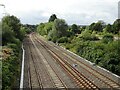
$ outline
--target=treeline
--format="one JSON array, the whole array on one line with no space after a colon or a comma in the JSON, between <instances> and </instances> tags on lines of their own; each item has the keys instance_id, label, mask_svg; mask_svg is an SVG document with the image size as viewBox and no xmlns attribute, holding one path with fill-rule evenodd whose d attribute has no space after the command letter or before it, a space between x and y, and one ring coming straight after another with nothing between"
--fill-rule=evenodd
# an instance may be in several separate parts
<instances>
[{"instance_id":1,"label":"treeline","mask_svg":"<svg viewBox=\"0 0 120 90\"><path fill-rule=\"evenodd\" d=\"M120 52L119 54L120 48L120 43L119 39L115 39L119 37L120 39L120 19L115 20L113 24L106 24L105 22L101 21L99 21L90 25L85 26L75 25L77 24L69 25L67 24L64 19L60 19L54 14L52 15L51 15L47 23L40 23L37 28L37 32L41 35L45 37L49 40L55 42L53 43L57 43L62 46L77 54L98 65L105 68L118 75L120 75Z\"/></svg>"},{"instance_id":2,"label":"treeline","mask_svg":"<svg viewBox=\"0 0 120 90\"><path fill-rule=\"evenodd\" d=\"M0 23L2 23L1 27L0 28L2 28L2 90L7 90L11 89L15 87L16 83L18 84L17 78L18 80L20 76L20 67L22 51L21 48L22 42L26 35L26 34L30 33L33 29L31 28L34 26L29 25L25 25L21 24L20 20L17 17L13 16L6 16L2 18L2 22L1 21Z\"/></svg>"}]
</instances>

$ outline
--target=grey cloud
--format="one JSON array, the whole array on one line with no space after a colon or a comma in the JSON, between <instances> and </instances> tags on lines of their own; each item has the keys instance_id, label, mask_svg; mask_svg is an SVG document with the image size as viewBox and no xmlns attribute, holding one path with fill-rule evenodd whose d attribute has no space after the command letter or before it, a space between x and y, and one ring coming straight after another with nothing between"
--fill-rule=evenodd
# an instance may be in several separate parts
<instances>
[{"instance_id":1,"label":"grey cloud","mask_svg":"<svg viewBox=\"0 0 120 90\"><path fill-rule=\"evenodd\" d=\"M108 4L103 2L100 2L96 3L89 5L89 3L84 4L87 5L85 6L80 7L79 4L79 2L77 5L71 6L71 8L67 11L63 13L62 13L58 11L54 11L50 10L52 11L48 10L50 11L46 10L42 11L43 10L38 11L22 12L21 13L23 14L14 14L16 15L20 18L22 23L37 24L43 22L47 22L51 14L55 13L56 14L58 18L62 18L65 19L68 24L73 24L73 23L85 25L90 24L99 20L102 20L108 23L113 23L117 17L117 7L116 5L118 4L114 3L113 5L108 3ZM49 14L45 16L44 14L46 13ZM88 8L87 6L88 5Z\"/></svg>"}]
</instances>

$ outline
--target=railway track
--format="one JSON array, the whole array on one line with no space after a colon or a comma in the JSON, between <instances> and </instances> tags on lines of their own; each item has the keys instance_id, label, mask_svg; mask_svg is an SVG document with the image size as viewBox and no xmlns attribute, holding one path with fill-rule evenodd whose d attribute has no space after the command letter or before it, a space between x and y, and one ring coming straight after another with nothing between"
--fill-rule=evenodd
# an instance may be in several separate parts
<instances>
[{"instance_id":1,"label":"railway track","mask_svg":"<svg viewBox=\"0 0 120 90\"><path fill-rule=\"evenodd\" d=\"M36 40L51 54L51 55L56 61L57 59L57 61L66 72L68 72L68 73L74 80L77 84L77 86L78 84L80 88L88 89L99 90L99 88L93 83L89 80L82 74L78 72L79 71L74 68L67 62L61 58L54 52L50 49L49 50L49 46L48 48L45 44L41 43L41 41L37 39Z\"/></svg>"},{"instance_id":2,"label":"railway track","mask_svg":"<svg viewBox=\"0 0 120 90\"><path fill-rule=\"evenodd\" d=\"M105 87L107 88L116 89L120 89L120 83L118 83L114 81L108 77L101 73L96 70L95 70L89 66L79 60L77 60L73 57L71 55L71 57L66 54L64 55L68 58L69 62L71 59L71 62L75 63L81 66L79 67L85 70L83 71L87 71L89 74L90 75L95 76L93 77L97 78L98 82L100 82L105 85L109 87ZM86 75L88 75L87 73ZM70 60L69 61L69 59L70 59Z\"/></svg>"},{"instance_id":3,"label":"railway track","mask_svg":"<svg viewBox=\"0 0 120 90\"><path fill-rule=\"evenodd\" d=\"M84 71L85 69L85 73L87 70L87 74L88 72L90 76L91 75L95 77L95 79L96 77L98 81L104 83L105 86L106 84L108 89L109 88L113 90L114 89L120 89L120 84L115 82L106 76L101 73L100 73L89 66L80 61L76 60L75 58L71 56L72 58L72 60L71 61L80 65L80 69L81 67ZM53 52L54 51L50 49L52 48L48 48L51 46L48 46L44 43L47 43L43 41L38 38L38 36L35 36L39 42L40 42L43 47L50 50L49 53L51 51L52 54L52 52L57 56L59 56L57 53ZM70 56L66 55L63 55L66 57L70 59L71 59ZM59 50L59 54L62 50L63 53L62 49L60 52ZM63 59L62 57L61 59ZM60 58L61 57L59 57L59 58ZM64 59L64 61L65 61L65 60Z\"/></svg>"},{"instance_id":4,"label":"railway track","mask_svg":"<svg viewBox=\"0 0 120 90\"><path fill-rule=\"evenodd\" d=\"M43 55L42 54L40 50L39 50L34 42L35 41L31 39L33 45L36 50L39 54L39 56L40 56L42 60L44 65L45 65L47 72L48 70L49 76L45 76L47 77L45 79L49 77L51 77L52 80L54 84L54 87L52 88L61 89L59 88L66 90L67 90L67 87L66 86L59 76L51 66L47 61ZM44 82L42 81L41 81L42 83ZM50 84L49 82L48 85ZM43 87L44 89L44 84ZM47 81L46 80L46 82L47 82Z\"/></svg>"},{"instance_id":5,"label":"railway track","mask_svg":"<svg viewBox=\"0 0 120 90\"><path fill-rule=\"evenodd\" d=\"M36 45L39 50L40 51L41 51L43 56L44 56L46 60L42 59L45 61L47 60L47 61L53 70L60 79L61 81L67 89L70 88L77 88L79 87L75 84L77 83L73 83L75 82L71 79L72 78L67 76L69 76L68 73L65 72L63 68L61 68L61 66L57 63L56 62L56 61L49 53L44 47L39 44L39 42L36 42L38 41L33 39L36 44ZM51 58L50 59L50 57L51 57Z\"/></svg>"},{"instance_id":6,"label":"railway track","mask_svg":"<svg viewBox=\"0 0 120 90\"><path fill-rule=\"evenodd\" d=\"M30 44L26 47L27 49L29 59L28 57L27 61L28 59L28 65L27 63L28 67L28 71L29 83L29 87L28 88L32 90L32 89L37 88L43 88L43 86L42 86L40 77L37 71L37 67L35 61L33 59L34 57L32 52L31 51L31 43L28 39L27 41L27 44Z\"/></svg>"}]
</instances>

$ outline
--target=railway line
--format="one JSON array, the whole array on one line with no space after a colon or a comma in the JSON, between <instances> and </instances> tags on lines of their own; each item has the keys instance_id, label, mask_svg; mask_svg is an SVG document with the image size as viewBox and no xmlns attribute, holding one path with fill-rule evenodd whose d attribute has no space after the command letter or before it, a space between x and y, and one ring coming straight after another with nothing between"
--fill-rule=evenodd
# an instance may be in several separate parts
<instances>
[{"instance_id":1,"label":"railway line","mask_svg":"<svg viewBox=\"0 0 120 90\"><path fill-rule=\"evenodd\" d=\"M75 82L82 88L87 89L94 89L99 90L99 88L85 77L74 68L73 67L73 66L68 63L57 55L55 52L51 51L51 49L49 49L49 48L44 45L46 44L42 45L44 44L39 41L41 40L35 39L48 51L51 55L61 66L61 67L65 68L63 69L67 71L65 72L68 72L71 77L74 78Z\"/></svg>"},{"instance_id":2,"label":"railway line","mask_svg":"<svg viewBox=\"0 0 120 90\"><path fill-rule=\"evenodd\" d=\"M42 89L49 88L54 88L55 90L59 88L63 88L63 89L67 90L68 87L64 84L64 81L62 81L58 74L51 65L50 66L48 62L47 62L45 57L41 54L41 50L38 49L36 45L32 39L28 39L24 42L26 42L26 45L30 45L25 47L28 54L26 59L29 60L25 63L27 63L27 68L25 68L29 70L24 70L28 72L24 73L28 75L24 75L27 77L23 77L28 79L29 80L24 80L24 88L28 88L32 89L37 88L38 90L38 88ZM28 83L30 84L25 84ZM74 85L73 82L72 84ZM72 86L75 87L77 86Z\"/></svg>"},{"instance_id":3,"label":"railway line","mask_svg":"<svg viewBox=\"0 0 120 90\"><path fill-rule=\"evenodd\" d=\"M92 80L90 81L94 82L95 78L96 80L97 86L101 87L102 85L102 88L106 88L117 89L115 88L120 89L120 83L118 83L114 81L108 77L97 71L92 68L79 60L75 60L77 59L75 58L74 57L69 55L69 54L64 51L66 50L64 50L60 48L61 49L57 49L56 52L57 50L57 54L58 52L60 57L60 53L63 52L64 52L62 55L62 57L64 53L64 56L68 57L67 58L67 61L74 63L78 64L76 65L81 65L78 67L83 69L81 70L85 73L82 74L89 75L85 77L88 77L90 79ZM41 41L43 43L47 43L42 41ZM44 44L45 46L48 44ZM36 39L39 40L41 39ZM65 61L66 58L64 59ZM38 36L37 38L39 38ZM47 47L49 47L48 45ZM56 47L54 48L56 49ZM94 78L91 78L92 77Z\"/></svg>"},{"instance_id":4,"label":"railway line","mask_svg":"<svg viewBox=\"0 0 120 90\"><path fill-rule=\"evenodd\" d=\"M84 71L84 73L85 75L89 75L88 77L91 79L92 79L91 77L93 77L94 76L93 81L96 77L98 81L97 82L99 82L99 85L102 85L103 87L105 87L105 88L113 88L114 89L114 88L120 88L120 85L106 76L101 73L100 73L82 62L75 60L72 56L70 56L65 53L63 53L68 58L67 61L71 62L71 63L76 63L77 65L80 65L79 68L82 68L82 73ZM88 73L88 74L85 74L85 73ZM100 84L100 81L102 84ZM62 52L60 51L59 53ZM90 75L92 75L90 76ZM65 59L64 59L65 60ZM103 84L103 85L102 85Z\"/></svg>"},{"instance_id":5,"label":"railway line","mask_svg":"<svg viewBox=\"0 0 120 90\"><path fill-rule=\"evenodd\" d=\"M57 88L67 88L65 84L63 83L61 79L54 70L51 66L47 61L40 51L37 47L32 39L31 40L34 46L37 50L37 51L39 54L39 55L43 61L43 62L46 67L46 68L48 71L54 83L56 89ZM48 75L47 77L49 77ZM46 79L46 78L45 77L45 79ZM47 82L47 81L46 80L46 82ZM49 84L49 83L48 82L48 84ZM49 87L48 86L48 88L49 88Z\"/></svg>"},{"instance_id":6,"label":"railway line","mask_svg":"<svg viewBox=\"0 0 120 90\"><path fill-rule=\"evenodd\" d=\"M108 89L106 88L113 90L115 89L118 90L120 89L120 84L114 81L108 77L101 73L97 71L89 65L88 65L80 60L74 55L72 55L67 51L53 44L47 42L40 37L36 34L33 33L26 39L25 44L25 48L27 52L26 55L26 62L25 60L26 66L25 71L26 73L24 77L26 79L24 82L24 87L33 88L43 88L41 89L48 88L54 88L58 89L61 88L65 90L68 90L68 88L74 88L79 89L81 88L87 90L95 90ZM77 65L77 67L73 67L73 63Z\"/></svg>"},{"instance_id":7,"label":"railway line","mask_svg":"<svg viewBox=\"0 0 120 90\"><path fill-rule=\"evenodd\" d=\"M27 61L26 65L27 63L27 67L24 69L28 72L25 72L26 77L23 77L27 79L25 80L24 81L24 88L31 88L29 89L36 88L41 88L39 87L43 88L42 87L41 83L40 78L37 71L37 66L35 65L35 61L33 60L34 56L33 58L33 53L31 51L31 45L29 41L27 40L26 39L26 44L29 44L29 46L25 47L28 54L29 55L25 55L29 58L26 59ZM27 74L27 75L26 76L26 74ZM27 81L26 82L26 80L27 80Z\"/></svg>"}]
</instances>

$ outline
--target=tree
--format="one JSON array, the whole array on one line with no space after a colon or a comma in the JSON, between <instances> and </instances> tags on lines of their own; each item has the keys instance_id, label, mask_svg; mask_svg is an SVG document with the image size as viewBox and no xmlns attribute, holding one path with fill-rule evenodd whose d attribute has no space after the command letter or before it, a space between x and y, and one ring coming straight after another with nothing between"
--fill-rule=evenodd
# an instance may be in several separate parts
<instances>
[{"instance_id":1,"label":"tree","mask_svg":"<svg viewBox=\"0 0 120 90\"><path fill-rule=\"evenodd\" d=\"M1 52L5 53L5 55L3 54L5 57L6 55L9 57L3 58L2 59L2 70L3 68L2 77L3 75L2 80L3 90L10 90L14 87L12 86L15 85L16 80L17 82L17 77L19 77L19 72L20 74L19 67L20 67L19 64L20 66L19 61L20 63L21 44L20 39L22 42L22 39L21 39L23 36L23 32L24 32L26 31L22 29L21 31L20 29L21 25L19 19L17 17L13 16L6 16L2 18L2 42L3 48L4 48L5 48L5 52L4 50Z\"/></svg>"},{"instance_id":2,"label":"tree","mask_svg":"<svg viewBox=\"0 0 120 90\"><path fill-rule=\"evenodd\" d=\"M21 42L23 40L26 34L27 30L25 27L21 27L20 30L20 34L19 34Z\"/></svg>"},{"instance_id":3,"label":"tree","mask_svg":"<svg viewBox=\"0 0 120 90\"><path fill-rule=\"evenodd\" d=\"M53 21L58 18L57 17L55 14L52 14L49 19L49 22L55 22Z\"/></svg>"},{"instance_id":4,"label":"tree","mask_svg":"<svg viewBox=\"0 0 120 90\"><path fill-rule=\"evenodd\" d=\"M104 29L105 31L106 32L112 33L113 32L112 27L113 26L109 24L107 25L106 26Z\"/></svg>"},{"instance_id":5,"label":"tree","mask_svg":"<svg viewBox=\"0 0 120 90\"><path fill-rule=\"evenodd\" d=\"M80 30L79 30L77 25L75 24L74 23L71 27L72 30L75 34L80 33Z\"/></svg>"},{"instance_id":6,"label":"tree","mask_svg":"<svg viewBox=\"0 0 120 90\"><path fill-rule=\"evenodd\" d=\"M113 24L113 33L116 34L119 32L120 32L120 19L117 19Z\"/></svg>"},{"instance_id":7,"label":"tree","mask_svg":"<svg viewBox=\"0 0 120 90\"><path fill-rule=\"evenodd\" d=\"M22 41L26 33L26 30L25 29L21 29L21 25L22 26L19 19L17 17L13 16L6 16L2 18L2 35L3 45L7 45L9 43L14 43L18 45L19 43L20 45L20 41Z\"/></svg>"},{"instance_id":8,"label":"tree","mask_svg":"<svg viewBox=\"0 0 120 90\"><path fill-rule=\"evenodd\" d=\"M102 24L99 22L95 24L93 29L96 31L101 32L102 30Z\"/></svg>"},{"instance_id":9,"label":"tree","mask_svg":"<svg viewBox=\"0 0 120 90\"><path fill-rule=\"evenodd\" d=\"M91 38L91 31L86 29L86 30L81 33L81 35L82 39L86 40L90 40Z\"/></svg>"},{"instance_id":10,"label":"tree","mask_svg":"<svg viewBox=\"0 0 120 90\"><path fill-rule=\"evenodd\" d=\"M15 31L15 37L20 38L19 33L20 35L20 29L21 25L20 21L17 17L13 16L6 16L4 17L3 17L2 21L3 25L5 22L8 26L8 28L9 26L14 33Z\"/></svg>"},{"instance_id":11,"label":"tree","mask_svg":"<svg viewBox=\"0 0 120 90\"><path fill-rule=\"evenodd\" d=\"M66 20L60 19L56 19L53 24L52 29L49 33L48 35L48 39L54 41L55 43L58 39L58 38L62 37L67 36L67 32L68 26L65 21Z\"/></svg>"},{"instance_id":12,"label":"tree","mask_svg":"<svg viewBox=\"0 0 120 90\"><path fill-rule=\"evenodd\" d=\"M101 21L96 22L98 23L92 23L89 27L89 29L93 31L102 32L102 31L105 26L105 22Z\"/></svg>"},{"instance_id":13,"label":"tree","mask_svg":"<svg viewBox=\"0 0 120 90\"><path fill-rule=\"evenodd\" d=\"M6 23L3 23L2 26L2 45L7 45L5 44L13 42L14 38L15 38L15 34L11 29Z\"/></svg>"},{"instance_id":14,"label":"tree","mask_svg":"<svg viewBox=\"0 0 120 90\"><path fill-rule=\"evenodd\" d=\"M61 19L57 19L54 21L53 28L52 29L56 31L57 31L57 36L60 37L68 35L67 34L68 25L67 24L65 21L66 20Z\"/></svg>"},{"instance_id":15,"label":"tree","mask_svg":"<svg viewBox=\"0 0 120 90\"><path fill-rule=\"evenodd\" d=\"M47 35L48 35L48 33L52 30L53 22L47 22L49 23L45 23L44 29Z\"/></svg>"},{"instance_id":16,"label":"tree","mask_svg":"<svg viewBox=\"0 0 120 90\"><path fill-rule=\"evenodd\" d=\"M26 29L30 29L28 31L29 34L31 31L35 31L37 26L37 25L24 24L24 26L22 23L22 27L23 25Z\"/></svg>"},{"instance_id":17,"label":"tree","mask_svg":"<svg viewBox=\"0 0 120 90\"><path fill-rule=\"evenodd\" d=\"M90 30L94 31L95 28L94 27L95 23L92 23L89 27Z\"/></svg>"},{"instance_id":18,"label":"tree","mask_svg":"<svg viewBox=\"0 0 120 90\"><path fill-rule=\"evenodd\" d=\"M41 35L46 35L48 33L44 30L45 24L44 23L40 23L40 24L37 28L37 32Z\"/></svg>"}]
</instances>

